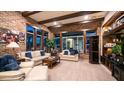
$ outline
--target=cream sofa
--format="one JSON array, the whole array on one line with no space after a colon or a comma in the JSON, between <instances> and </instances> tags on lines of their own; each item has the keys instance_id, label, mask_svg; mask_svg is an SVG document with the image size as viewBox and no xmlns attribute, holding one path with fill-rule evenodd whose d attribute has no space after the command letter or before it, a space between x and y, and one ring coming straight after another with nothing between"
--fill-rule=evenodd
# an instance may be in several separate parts
<instances>
[{"instance_id":1,"label":"cream sofa","mask_svg":"<svg viewBox=\"0 0 124 93\"><path fill-rule=\"evenodd\" d=\"M32 58L31 59L33 62L34 60L34 65L36 66L42 64L42 60L46 58L50 57L50 53L45 53L45 55L43 56L41 56L40 51L31 51ZM21 52L21 57L26 58L25 53L27 52ZM42 51L42 50L41 49L41 51Z\"/></svg>"},{"instance_id":2,"label":"cream sofa","mask_svg":"<svg viewBox=\"0 0 124 93\"><path fill-rule=\"evenodd\" d=\"M34 62L32 61L27 61L25 62L21 62L20 67L20 69L15 71L10 71L0 72L0 80L3 81L23 81L21 80L30 81L39 81L37 80L43 81L48 80L48 71L47 73L48 67L46 66L41 66L43 65L35 66L34 67Z\"/></svg>"},{"instance_id":3,"label":"cream sofa","mask_svg":"<svg viewBox=\"0 0 124 93\"><path fill-rule=\"evenodd\" d=\"M78 62L79 60L78 54L72 55L71 56L69 50L63 50L62 53L59 54L61 60L66 60L71 61ZM68 55L64 55L64 51L68 51L69 54Z\"/></svg>"}]
</instances>

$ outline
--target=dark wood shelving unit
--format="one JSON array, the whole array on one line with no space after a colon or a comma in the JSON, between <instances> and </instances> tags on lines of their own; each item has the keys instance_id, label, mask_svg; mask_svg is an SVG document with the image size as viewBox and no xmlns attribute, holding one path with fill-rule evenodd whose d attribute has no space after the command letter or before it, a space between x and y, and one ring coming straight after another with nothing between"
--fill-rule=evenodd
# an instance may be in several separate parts
<instances>
[{"instance_id":1,"label":"dark wood shelving unit","mask_svg":"<svg viewBox=\"0 0 124 93\"><path fill-rule=\"evenodd\" d=\"M121 35L124 34L124 21L119 21L123 19L120 18L124 18L124 11L121 11L112 16L112 18L110 18L109 22L108 22L102 27L108 27L106 26L110 27L114 28L113 29L107 32L104 32L103 38L104 42L103 40L104 43L102 44L110 43L123 44L123 39L122 41ZM103 46L103 55L101 57L101 63L107 67L112 73L113 78L114 77L118 80L124 80L124 64L122 64L123 62L122 58L124 57L121 58L121 56L118 57L117 55L114 59L112 56L112 54L110 54L107 50L107 49L111 49L111 47L104 47L104 44ZM118 39L118 41L113 41L113 39ZM116 60L118 59L119 61ZM118 23L119 22L121 23Z\"/></svg>"}]
</instances>

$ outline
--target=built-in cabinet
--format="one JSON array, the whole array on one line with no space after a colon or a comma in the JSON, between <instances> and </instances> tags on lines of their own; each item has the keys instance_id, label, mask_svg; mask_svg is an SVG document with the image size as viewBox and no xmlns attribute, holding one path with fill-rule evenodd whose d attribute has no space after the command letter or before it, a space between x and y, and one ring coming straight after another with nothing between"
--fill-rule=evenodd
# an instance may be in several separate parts
<instances>
[{"instance_id":1,"label":"built-in cabinet","mask_svg":"<svg viewBox=\"0 0 124 93\"><path fill-rule=\"evenodd\" d=\"M119 14L115 14L118 16L114 16L112 19L108 20L111 22L108 22L105 26L104 24L103 30L105 30L103 37L103 55L101 57L101 63L107 67L112 73L112 76L116 78L118 80L124 80L124 12L119 12ZM120 55L114 53L113 47L115 46L117 45L121 46L121 52L123 53L119 54ZM104 29L107 28L107 30Z\"/></svg>"}]
</instances>

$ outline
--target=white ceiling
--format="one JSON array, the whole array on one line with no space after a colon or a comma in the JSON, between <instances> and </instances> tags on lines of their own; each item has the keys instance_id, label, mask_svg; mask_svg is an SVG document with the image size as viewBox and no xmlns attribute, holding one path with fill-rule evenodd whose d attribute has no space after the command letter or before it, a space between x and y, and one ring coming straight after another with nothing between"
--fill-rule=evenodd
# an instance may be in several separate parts
<instances>
[{"instance_id":1,"label":"white ceiling","mask_svg":"<svg viewBox=\"0 0 124 93\"><path fill-rule=\"evenodd\" d=\"M41 21L53 18L66 15L78 12L80 11L45 11L41 12L28 16L37 21Z\"/></svg>"}]
</instances>

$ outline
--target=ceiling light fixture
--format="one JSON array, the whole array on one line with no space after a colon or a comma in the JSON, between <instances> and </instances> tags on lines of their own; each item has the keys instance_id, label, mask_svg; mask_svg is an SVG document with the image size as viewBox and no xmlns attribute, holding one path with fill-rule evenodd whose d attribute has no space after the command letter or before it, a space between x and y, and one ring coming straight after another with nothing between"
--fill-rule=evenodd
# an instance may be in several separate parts
<instances>
[{"instance_id":1,"label":"ceiling light fixture","mask_svg":"<svg viewBox=\"0 0 124 93\"><path fill-rule=\"evenodd\" d=\"M87 31L91 29L89 29L83 29L80 31Z\"/></svg>"},{"instance_id":2,"label":"ceiling light fixture","mask_svg":"<svg viewBox=\"0 0 124 93\"><path fill-rule=\"evenodd\" d=\"M84 15L84 20L90 19L89 18L89 16L87 14L85 17Z\"/></svg>"},{"instance_id":3,"label":"ceiling light fixture","mask_svg":"<svg viewBox=\"0 0 124 93\"><path fill-rule=\"evenodd\" d=\"M54 23L53 21L53 26L56 27L61 27L63 25L59 22L55 21Z\"/></svg>"},{"instance_id":4,"label":"ceiling light fixture","mask_svg":"<svg viewBox=\"0 0 124 93\"><path fill-rule=\"evenodd\" d=\"M53 23L53 25L57 25L58 24L55 20Z\"/></svg>"},{"instance_id":5,"label":"ceiling light fixture","mask_svg":"<svg viewBox=\"0 0 124 93\"><path fill-rule=\"evenodd\" d=\"M81 21L81 23L87 23L91 22L91 20L87 20L85 21Z\"/></svg>"}]
</instances>

